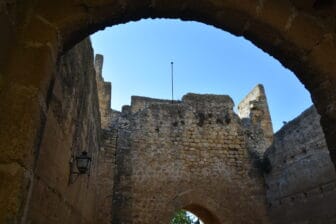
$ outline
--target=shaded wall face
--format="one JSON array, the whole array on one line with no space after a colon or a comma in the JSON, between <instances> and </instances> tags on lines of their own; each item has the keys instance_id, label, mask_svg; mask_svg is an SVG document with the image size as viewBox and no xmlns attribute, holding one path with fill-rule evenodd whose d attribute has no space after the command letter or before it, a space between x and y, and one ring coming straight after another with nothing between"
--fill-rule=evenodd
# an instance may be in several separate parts
<instances>
[{"instance_id":1,"label":"shaded wall face","mask_svg":"<svg viewBox=\"0 0 336 224\"><path fill-rule=\"evenodd\" d=\"M264 192L262 179L253 168L249 158L243 129L237 116L233 112L231 99L226 96L217 97L194 95L187 95L181 103L173 104L155 101L152 105L148 102L146 107L134 113L124 114L129 120L128 126L119 129L118 138L114 192L114 206L113 223L169 223L174 212L191 204L195 204L208 210L223 223L267 223ZM139 105L134 101L132 105Z\"/></svg>"},{"instance_id":2,"label":"shaded wall face","mask_svg":"<svg viewBox=\"0 0 336 224\"><path fill-rule=\"evenodd\" d=\"M336 213L334 204L336 199L336 176L333 164L330 158L323 132L320 126L320 117L313 106L295 119L287 124L279 131L275 135L273 145L266 152L266 157L269 159L272 171L264 176L267 187L267 198L272 219L275 223L335 223L336 219Z\"/></svg>"},{"instance_id":3,"label":"shaded wall face","mask_svg":"<svg viewBox=\"0 0 336 224\"><path fill-rule=\"evenodd\" d=\"M87 39L76 46L71 50L60 58L59 62L55 71L55 79L50 89L45 128L42 136L41 145L37 156L37 164L35 170L35 174L31 184L32 188L26 215L25 219L27 223L55 224L94 223L95 219L96 199L96 188L95 186L96 178L98 147L98 138L100 130L100 123L95 75L93 64L93 52L91 46L90 41ZM75 156L85 150L92 156L92 164L90 172L90 178L86 175L79 176L73 184L68 185L70 169L69 161L72 155Z\"/></svg>"},{"instance_id":4,"label":"shaded wall face","mask_svg":"<svg viewBox=\"0 0 336 224\"><path fill-rule=\"evenodd\" d=\"M111 224L112 216L112 211L113 189L114 174L115 164L115 155L117 143L118 133L114 128L109 130L105 129L106 130L102 130L101 149L99 153L98 162L98 178L96 183L97 185L97 223L102 224Z\"/></svg>"}]
</instances>

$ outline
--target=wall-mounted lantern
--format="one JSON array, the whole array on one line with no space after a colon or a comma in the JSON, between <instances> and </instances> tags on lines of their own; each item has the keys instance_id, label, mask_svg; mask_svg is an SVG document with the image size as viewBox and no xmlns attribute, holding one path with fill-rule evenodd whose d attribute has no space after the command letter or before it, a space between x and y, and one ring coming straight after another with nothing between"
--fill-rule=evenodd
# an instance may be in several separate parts
<instances>
[{"instance_id":1,"label":"wall-mounted lantern","mask_svg":"<svg viewBox=\"0 0 336 224\"><path fill-rule=\"evenodd\" d=\"M70 169L69 184L71 184L75 182L79 175L86 174L89 176L90 172L91 160L92 160L91 158L86 151L83 151L80 155L74 156L72 155L70 162ZM76 165L76 166L73 165L77 164Z\"/></svg>"}]
</instances>

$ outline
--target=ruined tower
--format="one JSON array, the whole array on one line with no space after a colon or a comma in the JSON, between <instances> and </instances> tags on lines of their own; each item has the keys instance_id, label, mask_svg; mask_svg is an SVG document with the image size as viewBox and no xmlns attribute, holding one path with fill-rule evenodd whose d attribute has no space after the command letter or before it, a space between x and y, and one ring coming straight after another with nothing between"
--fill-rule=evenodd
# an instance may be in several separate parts
<instances>
[{"instance_id":1,"label":"ruined tower","mask_svg":"<svg viewBox=\"0 0 336 224\"><path fill-rule=\"evenodd\" d=\"M273 130L272 123L267 100L265 92L263 85L259 84L253 88L243 100L239 103L238 108L238 114L247 130L248 141L250 142L250 148L254 151L261 156L265 151L271 144L273 140Z\"/></svg>"},{"instance_id":2,"label":"ruined tower","mask_svg":"<svg viewBox=\"0 0 336 224\"><path fill-rule=\"evenodd\" d=\"M96 73L96 78L98 94L99 102L99 109L101 117L101 125L102 129L104 129L108 128L108 126L111 116L111 82L105 82L102 76L103 59L104 61L103 55L97 54L95 57L95 61L94 65Z\"/></svg>"}]
</instances>

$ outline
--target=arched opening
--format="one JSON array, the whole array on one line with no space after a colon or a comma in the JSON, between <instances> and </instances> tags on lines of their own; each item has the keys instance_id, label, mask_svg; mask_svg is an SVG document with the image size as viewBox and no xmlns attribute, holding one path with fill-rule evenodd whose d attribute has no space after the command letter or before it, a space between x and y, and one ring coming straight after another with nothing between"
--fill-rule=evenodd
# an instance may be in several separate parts
<instances>
[{"instance_id":1,"label":"arched opening","mask_svg":"<svg viewBox=\"0 0 336 224\"><path fill-rule=\"evenodd\" d=\"M60 52L64 52L76 43L92 33L109 26L145 18L179 18L183 20L194 20L218 27L239 36L243 36L265 51L276 58L286 67L292 70L311 93L313 101L322 117L321 121L329 147L331 157L334 158L334 137L335 133L333 129L335 96L333 95L334 69L333 57L334 53L334 35L330 32L331 26L326 18L333 13L334 4L330 3L331 7L315 8L313 3L302 4L295 2L284 2L270 1L266 3L252 0L245 4L241 4L234 1L219 2L205 0L197 4L192 1L187 0L182 3L178 1L171 1L167 3L163 1L139 1L135 3L131 1L118 2L106 0L98 2L90 1L79 4L73 2L61 3L37 3L34 7L35 16L26 24L18 35L16 44L12 51L6 71L9 80L20 80L29 85L29 80L21 79L22 73L16 64L28 65L36 77L34 85L40 86L41 92L46 94L53 66ZM41 60L28 61L36 55L41 55ZM46 48L38 48L32 43L39 43ZM43 30L44 35L40 35L39 30ZM306 35L307 32L315 35ZM46 66L40 66L42 62Z\"/></svg>"},{"instance_id":2,"label":"arched opening","mask_svg":"<svg viewBox=\"0 0 336 224\"><path fill-rule=\"evenodd\" d=\"M193 204L186 206L185 209L191 212L201 219L204 223L207 223L220 224L219 219L209 211L201 206L194 204Z\"/></svg>"},{"instance_id":3,"label":"arched opening","mask_svg":"<svg viewBox=\"0 0 336 224\"><path fill-rule=\"evenodd\" d=\"M203 223L203 221L201 221L199 217L198 217L194 214L189 211L184 210L180 210L176 212L170 222L170 224L190 224L199 223Z\"/></svg>"},{"instance_id":4,"label":"arched opening","mask_svg":"<svg viewBox=\"0 0 336 224\"><path fill-rule=\"evenodd\" d=\"M191 204L180 210L175 213L170 223L173 224L184 224L182 223L189 224L216 224L220 224L220 221L209 211L201 206L195 204Z\"/></svg>"},{"instance_id":5,"label":"arched opening","mask_svg":"<svg viewBox=\"0 0 336 224\"><path fill-rule=\"evenodd\" d=\"M302 148L306 148L304 145L300 145L299 143L306 142L314 142L313 138L309 137L311 139L306 139L306 137L310 135L313 136L318 136L318 134L306 133L304 133L305 127L303 126L304 127L295 126L297 127L287 128L288 133L292 132L299 133L292 139L296 139L294 141L296 140L297 144L295 144L295 148L292 144L289 148L290 143L289 145L285 140L283 145L287 146L282 148L282 153L278 150L274 150L273 155L270 156L271 160L271 166L265 162L266 163L259 166L263 168L261 169L267 170L271 167L277 167L273 169L275 172L270 174L268 174L268 180L267 184L270 183L267 190L269 198L270 198L268 202L270 207L274 210L282 210L272 207L272 206L287 197L293 193L295 194L297 191L296 192L296 187L303 189L303 188L308 189L314 188L320 184L316 185L315 180L319 179L318 175L319 176L322 176L322 174L324 179L321 183L323 182L323 185L328 182L333 180L334 178L333 176L334 172L332 169L332 165L329 159L328 155L325 155L326 149L324 152L318 153L313 155L311 152L318 148L315 148L310 146L306 147L309 148L308 150L306 149L302 150ZM302 174L304 173L299 174L295 174L295 169L298 170L302 169L302 166L298 166L297 164L301 163L309 163L307 159L307 158L311 156L314 156L317 160L321 155L321 160L324 160L324 168L321 169L317 168L314 170L314 174L313 174L309 177L311 181L307 180L306 182L307 186L302 186L306 184L299 183L301 178L305 178L306 175ZM133 39L133 42L125 40L128 37L124 36L122 39L127 45L132 46L132 54L137 55L141 55L144 57L150 58L147 60L153 60L151 63L153 62L155 64L155 58L154 61L152 58L148 56L143 56L142 51L151 51L151 50L150 46L146 45L147 44ZM153 40L153 39L158 38L156 39L161 39L160 35L157 35L155 31L158 31L155 29L151 30L151 36L149 37L144 34L145 33L149 31L147 30L140 30L140 29L136 32L132 31L127 34L131 36L133 36L132 35L146 39L147 38L151 40L151 44L155 45L157 49L155 49L162 53L160 54L165 54L165 50L161 50ZM287 85L287 83L280 84L280 82L275 80L276 76L277 77L275 73L270 72L269 74L266 74L271 77L272 81L276 83L277 86L270 87L270 85L266 85L266 87L271 88L275 88L279 86L285 87L286 91L282 88L280 92L284 95L284 92L289 93L290 89L289 90L290 85ZM155 82L157 86L161 86L158 88L162 88L161 84L163 84L163 81L166 77L161 73L169 73L169 71L163 71L159 70L161 71L156 71L155 74L158 78L160 81ZM290 106L288 101L287 100L289 97L291 100L296 93L292 93L286 97L286 103L284 103L282 107L287 111L293 109L293 107L298 106L294 104L294 105ZM279 184L281 178L278 177L281 175L273 174L276 173L276 172L281 173L288 173L287 177L285 174L283 176L283 178L287 181L283 181L282 185ZM199 65L198 69L204 69L205 66L206 68L207 63L208 62L206 62L202 64L199 60L197 63L196 61L196 66ZM232 75L236 77L238 76L237 72L229 72L225 71L223 76L228 76ZM221 45L225 45L226 44L224 40L222 42L218 43L205 44L211 48L211 44L215 44L219 48L221 48ZM134 43L136 43L136 45L143 45L147 47L141 51L137 52L136 50L137 48ZM108 71L110 72L107 72L113 74L114 77L118 76L118 74L123 74L126 76L121 70L119 67L119 71L115 72ZM135 29L133 28L138 25L143 27L140 20L140 22L132 23L133 27L131 26L127 26L131 29ZM245 80L243 80L243 81L239 83L235 83L234 88L240 87L244 85ZM120 27L116 28L116 32L119 30L126 29L127 25L131 25L132 24L128 24L124 25L121 25L124 27L118 26ZM203 84L205 86L212 87L212 83L211 82L207 82L204 79ZM198 26L205 32L209 32L203 24ZM125 47L122 42L118 42L118 48L122 48L124 49ZM154 94L152 95L146 95L149 97L156 98L169 98L167 97L158 97ZM219 56L216 51L217 50L213 50L212 53L217 55L217 57L224 58L226 58L221 55ZM286 195L285 193L277 193L282 191L280 190L281 186L283 192L285 191L283 186L286 186L287 190ZM298 180L292 180L294 179L290 177L294 175L294 174L302 177L299 178L295 178ZM152 21L151 21L146 20L141 22L144 23L149 26L150 22L154 22ZM292 75L293 74L288 74L285 70L284 72L282 72L286 74L278 74L278 76ZM287 135L285 134L281 141L289 137L291 138L294 136ZM108 64L114 64L114 66L119 66L113 62L115 61L113 61L107 61ZM211 79L212 75L210 71L208 74L207 72L207 78ZM253 74L254 76L256 72L249 70L248 75ZM132 71L134 72L129 72L134 76L135 74L139 74L138 71ZM164 24L162 24L159 29L162 33L161 29L165 29L165 28ZM107 51L111 51L115 52L118 51L114 48L111 48ZM154 66L148 66L148 64L147 63L147 68L151 67L150 68L150 70L155 69ZM199 38L200 34L196 35L198 34L193 33L192 35L198 38ZM206 57L211 58L206 52L202 52ZM259 63L264 67L268 66L267 63ZM162 44L171 48L173 47L167 43ZM113 59L118 62L122 64L120 61L121 56L120 58L116 59L116 58ZM279 169L276 171L278 166L279 168L280 166L285 167L283 170ZM159 133L161 128L157 127L156 128L155 130ZM190 46L187 47L190 49L197 49L195 46L190 47ZM240 66L244 67L245 65L243 61L243 59L240 65ZM155 57L159 58L160 56L156 51ZM137 65L139 69L142 66L139 66L139 62L137 60L136 67ZM125 79L131 80L133 76L129 76ZM272 99L268 98L268 102L272 104ZM141 85L140 82L142 80L137 80L137 84ZM199 159L206 156L201 154L201 156L197 158ZM205 38L210 42L213 40L210 38ZM184 33L185 37L188 38L188 33ZM227 64L226 66L224 61L223 65L227 70ZM217 82L224 86L224 81L222 82ZM100 34L100 38L104 39L102 36L105 34ZM141 79L145 76L141 75L140 75L139 79ZM293 200L296 201L291 203L298 203L299 200ZM134 65L128 64L127 67L131 67ZM176 29L181 29L180 27L176 25ZM177 126L180 124L177 122L175 122L175 125ZM311 164L312 167L316 167L312 162ZM135 33L141 33L141 35L135 35ZM119 34L116 34L116 36L114 36L115 40L119 38L115 37ZM278 142L276 148L280 148ZM310 122L309 126L310 125L316 121L314 119L314 122ZM155 174L155 171L148 169L151 170L147 172L154 172ZM195 78L196 74L195 76L190 77L190 79ZM174 32L174 35L178 35L177 32ZM167 23L170 22L170 21L171 20L167 21L163 21ZM143 67L146 67L146 63L144 63ZM286 169L290 166L295 168L292 168ZM141 95L141 92L139 91L138 95ZM162 67L166 68L169 66L163 66ZM217 68L216 72L221 69ZM231 54L231 52L227 52L225 53ZM132 58L132 56L128 56L128 58ZM125 58L123 60L129 62ZM192 153L190 153L190 157L192 157ZM279 161L282 160L281 163L275 161ZM184 50L181 46L181 50L183 51ZM189 72L194 73L194 70ZM222 89L225 89L225 90L222 91L226 91L226 87ZM210 91L206 92L209 93L213 93ZM112 43L108 46L111 47ZM170 58L167 59L168 63ZM165 35L169 36L169 33ZM239 41L243 42L243 39ZM130 87L129 85L130 89L132 89L131 85ZM282 202L282 204L287 204L283 202ZM277 213L281 214L281 211ZM180 44L179 44L177 45L184 46ZM283 125L281 121L280 121L282 126ZM210 59L213 60L217 60L215 59ZM112 81L113 84L113 78L111 81ZM186 71L184 72L188 72L190 71ZM279 155L277 154L281 154L281 156ZM292 215L292 217L294 216L296 215ZM164 39L165 37L161 38ZM108 54L104 55L107 56ZM166 96L169 95L168 93ZM281 218L281 215L277 215L280 216ZM187 29L187 27L184 28ZM220 32L222 32L221 29ZM112 39L111 36L110 39ZM124 53L126 52L121 52ZM238 77L237 80L239 79ZM190 83L192 82L191 80ZM219 92L222 93L224 92ZM304 110L300 111L301 112ZM276 130L278 129L277 127ZM291 129L293 130L288 130ZM290 164L292 165L287 165ZM285 222L287 221L282 221Z\"/></svg>"},{"instance_id":6,"label":"arched opening","mask_svg":"<svg viewBox=\"0 0 336 224\"><path fill-rule=\"evenodd\" d=\"M120 112L123 105L130 105L131 96L135 95L160 99L171 99L171 71L170 62L174 60L174 100L181 100L183 95L190 93L217 94L226 94L231 96L235 104L236 113L239 102L259 83L264 85L266 93L274 130L279 130L283 125L283 121L289 121L293 119L312 104L309 93L291 71L283 67L280 63L247 40L241 37L237 37L217 28L199 22L188 22L171 19L148 19L114 26L91 36L91 39L95 53L104 55L104 62L102 73L104 80L112 83L112 97L111 108Z\"/></svg>"},{"instance_id":7,"label":"arched opening","mask_svg":"<svg viewBox=\"0 0 336 224\"><path fill-rule=\"evenodd\" d=\"M133 211L133 215L140 219L139 220L139 221L145 219L146 214L150 212L145 212L145 211L148 207L153 206L155 205L155 201L157 201L158 205L156 207L157 211L153 212L159 216L159 218L162 212L161 208L160 207L165 199L171 197L172 192L175 193L171 188L172 186L166 187L170 189L167 191L167 195L163 193L162 193L160 197L156 197L151 200L154 202L150 202L146 201L148 197L149 198L156 194L154 190L152 189L156 187L156 185L162 186L159 184L168 180L167 179L174 178L167 174L163 174L158 176L156 180L152 180L153 176L157 175L158 173L162 172L162 167L168 166L167 159L173 156L169 154L169 151L173 151L175 149L168 148L164 148L164 146L162 146L160 150L156 150L156 146L147 146L150 148L141 150L140 149L124 150L124 146L120 146L119 144L116 145L119 145L121 149L122 147L124 152L123 154L127 154L126 153L125 151L131 151L135 152L136 151L143 152L142 155L137 156L133 156L139 160L139 163L135 164L133 164L133 168L135 173L139 172L140 173L137 177L133 177L137 180L133 180L133 183L139 187L136 187L136 189L140 191L136 194L137 198L134 197L134 207L139 207L135 205L136 204L140 204L144 203L146 205L143 205L144 208L141 214L137 213L140 211ZM171 116L168 112L168 114L164 121L159 121L161 120L159 111L158 113L154 113L153 115L155 114L159 116L152 119L156 121L157 121L155 125L155 136L153 136L153 138L152 142L154 142L157 140L154 140L157 136L164 135L165 131L164 130L166 126L167 125L160 125L160 123L166 123L169 127L169 121L168 123L166 122L170 120ZM196 160L194 161L200 160L204 157L207 157L205 161L201 161L205 164L209 157L209 161L216 163L216 160L210 156L206 156L206 147L203 147L204 150L199 153L200 155L197 156L191 151L184 153L187 155L181 155L181 158L185 156L185 160L188 160L188 156L191 161ZM117 203L114 204L116 204L113 210L116 214L114 218L120 221L126 218L119 214L124 214L127 212L122 212L119 210L126 210L126 209L128 205L123 206ZM180 110L180 115L176 116L176 119L178 116L180 120L177 121L175 120L171 122L175 128L176 127L183 126L183 125L187 126L186 123L191 123L188 121L183 119L183 107L181 104L182 108ZM205 114L207 120L206 122L207 124L211 122L218 123L218 124L222 123L222 124L226 123L229 124L230 122L228 118L225 122L224 120L220 118L216 119L211 117L210 112L209 114ZM191 176L198 173L197 172L188 170L187 168L188 164L183 162L182 158L179 163L181 164L179 170L183 170ZM120 185L124 184L122 182L129 182L133 175L129 174L123 178L123 181L120 181ZM150 186L146 185L151 182L150 181L143 183L140 184L142 178L147 178L151 179L154 183ZM194 207L190 207L193 208L196 212L205 214L202 215L206 216L204 211L203 213L201 208L199 208L195 205ZM122 194L124 193L125 195L125 191L121 190L117 190L120 195L121 196L115 196L115 201L119 200L116 198L122 198ZM134 101L139 101L143 100L146 104L147 100L149 105L150 103L150 99L142 99L139 96L137 100L134 97ZM211 176L210 171L206 171L206 169L203 170L198 168L196 163L194 168L199 170L200 173L204 173L209 172L209 176L210 174ZM169 166L171 166L173 171L171 172L176 172L178 171L172 168L178 164L173 161L170 161L170 165ZM147 128L144 127L148 125L146 124L152 122L150 121L143 123L142 126L143 133L145 133L147 129ZM213 223L214 222L214 218L213 218L209 215L208 214L206 219L207 219L209 223ZM160 220L161 219L156 220L157 217L150 217L154 219L149 219L150 215L148 215L148 220L151 220L146 222L155 222ZM132 162L131 161L127 161L119 162L117 160L116 164L132 164ZM153 193L149 195L143 192L142 195L140 192L144 191L143 187L147 189L146 192L152 190ZM115 186L121 189L128 189L133 188L130 186ZM149 159L147 154L147 157L145 152L147 152L152 151L150 150L153 149L153 154ZM126 167L121 166L114 168L120 171L120 173L125 172L122 170ZM111 72L115 77L119 75L120 74L125 74L122 72ZM168 144L173 141L167 141L163 139L161 141L163 145ZM153 75L159 76L162 79L164 76L160 76L163 72L161 71ZM174 154L180 154L179 150L180 151L185 150L181 148L178 148ZM129 81L129 85L125 87L130 89L132 88L132 81ZM132 54L138 54L142 52L136 52L134 48L132 48ZM179 182L185 181L183 180L178 181L174 182L172 179L171 183L176 183L176 185L179 185ZM97 56L96 61L102 61L102 57L101 56ZM146 108L139 108L134 110L138 110L139 114L142 114L141 110ZM101 210L105 209L108 211L112 210L104 206L103 205ZM203 85L211 86L211 82L207 83L203 82ZM151 177L146 177L142 174L149 173ZM182 178L184 178L179 176L182 174L177 173L177 175L176 179ZM209 163L209 170L211 169L215 170L216 168L212 167ZM230 218L233 220L237 220L237 217L228 217L226 218ZM147 163L142 161L146 160L144 159L148 159L151 160ZM99 62L99 71L101 71L101 62ZM161 83L162 82L156 81L156 85L160 85ZM121 152L122 151L118 151L116 154L118 158L118 156ZM143 77L142 76L138 74L134 74L132 75L137 75L141 78ZM132 47L132 44L126 42L126 46L128 44ZM197 126L202 126L202 122L197 122L200 124ZM133 82L138 85L140 83L137 81ZM202 140L203 135L202 137L201 135L198 140ZM191 177L185 177L187 179L194 179ZM193 180L193 184L198 185L196 184L198 183ZM233 74L224 73L233 76L234 72L231 73ZM154 69L153 68L149 66L146 68L152 69ZM119 125L118 124L118 123L113 125L114 127ZM134 135L140 135L141 136L143 134L139 133ZM148 133L149 137L150 136L154 133ZM132 211L128 210L127 213L132 213ZM129 77L127 78L126 79L132 80L131 79L133 78ZM128 142L129 141L124 139L123 143L124 142ZM131 66L133 65L129 64L126 66L133 67ZM177 102L173 104L180 104L182 103ZM160 39L160 38L159 34L156 38ZM225 159L221 156L219 157L223 158L223 164ZM219 169L224 169L218 165ZM208 77L212 74L207 73ZM149 58L148 60L153 60L153 58ZM242 94L246 95L248 93L246 92ZM148 134L144 134L143 138L146 138L144 137ZM185 147L186 151L188 150L188 147ZM170 136L170 134L166 133L167 136ZM162 199L161 203L158 198ZM109 51L113 51L113 49L109 49ZM105 54L105 58L109 56ZM134 104L131 108L135 108ZM227 106L223 105L223 109ZM205 142L205 146L209 144ZM165 27L164 26L160 29L164 29ZM155 33L152 33L153 36L155 36ZM107 61L107 64L112 63ZM153 98L157 95L152 95ZM138 103L134 102L135 106ZM152 115L147 115L151 118ZM143 169L147 170L143 172L142 171ZM136 43L141 45L143 43ZM138 120L135 118L131 120ZM123 137L121 136L118 138L120 139ZM203 24L202 28L205 29ZM142 31L138 31L139 34ZM251 84L255 86L255 83ZM182 133L181 136L185 136ZM166 161L162 161L164 158ZM127 177L129 180L127 181L126 181ZM206 92L209 93L214 93L212 92ZM147 141L143 139L142 141ZM260 214L256 215L254 216L260 216L258 215ZM150 50L148 49L143 49L146 50ZM190 168L192 165L189 165ZM219 189L223 190L224 193L224 189ZM211 53L215 53L214 51ZM124 60L128 62L128 61L124 59ZM239 158L235 159L239 160ZM167 177L166 179L163 177ZM139 63L138 61L135 62ZM132 154L131 156L128 157L132 157ZM141 185L141 187L139 186L138 185ZM161 53L164 54L164 52ZM211 108L208 109L211 110ZM118 115L115 116L118 117ZM120 116L123 117L123 115ZM189 131L192 132L192 130ZM160 153L157 152L160 151ZM202 46L205 47L207 46ZM158 54L157 57L159 56ZM115 82L114 85L115 87ZM219 92L222 93L224 92ZM148 116L143 116L146 117ZM243 151L242 154L244 153ZM124 156L127 157L129 156ZM219 199L219 194L218 197ZM120 217L115 217L118 216Z\"/></svg>"},{"instance_id":8,"label":"arched opening","mask_svg":"<svg viewBox=\"0 0 336 224\"><path fill-rule=\"evenodd\" d=\"M1 203L1 220L8 220L12 222L24 221L31 193L42 185L31 184L36 177L36 170L39 160L41 137L45 128L45 119L50 97L50 89L53 85L55 65L61 54L88 35L105 27L143 18L153 17L176 18L199 21L245 37L276 58L287 67L292 70L312 94L313 101L322 117L321 121L329 147L331 157L335 162L335 150L336 98L334 89L336 81L335 72L335 38L333 20L335 9L333 1L323 4L312 2L303 4L296 1L250 1L242 3L235 1L202 1L198 4L188 0L182 2L177 0L169 1L125 1L104 0L83 2L73 1L43 2L7 4L3 15L8 24L4 25L4 39L7 44L0 56L7 55L5 68L1 68L0 91L3 106L0 112L1 123L0 148L7 148L1 155L1 178L5 184L2 194L10 208ZM57 196L55 200L65 200ZM21 136L18 140L15 136Z\"/></svg>"}]
</instances>

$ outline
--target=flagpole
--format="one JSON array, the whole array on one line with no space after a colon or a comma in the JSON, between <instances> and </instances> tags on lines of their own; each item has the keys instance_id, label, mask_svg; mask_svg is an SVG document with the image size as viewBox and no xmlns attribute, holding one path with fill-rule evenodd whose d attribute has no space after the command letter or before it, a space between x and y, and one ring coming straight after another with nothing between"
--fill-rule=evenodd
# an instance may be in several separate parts
<instances>
[{"instance_id":1,"label":"flagpole","mask_svg":"<svg viewBox=\"0 0 336 224\"><path fill-rule=\"evenodd\" d=\"M174 77L173 70L174 72L173 67L174 62L171 62L171 87L172 101L171 101L173 105L174 97Z\"/></svg>"}]
</instances>

